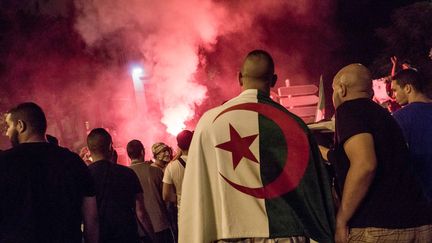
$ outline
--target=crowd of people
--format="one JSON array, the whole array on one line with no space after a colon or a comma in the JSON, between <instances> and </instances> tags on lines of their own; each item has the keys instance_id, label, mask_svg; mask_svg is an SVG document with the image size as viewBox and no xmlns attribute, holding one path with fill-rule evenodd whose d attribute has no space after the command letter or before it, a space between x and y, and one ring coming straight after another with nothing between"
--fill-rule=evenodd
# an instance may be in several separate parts
<instances>
[{"instance_id":1,"label":"crowd of people","mask_svg":"<svg viewBox=\"0 0 432 243\"><path fill-rule=\"evenodd\" d=\"M94 128L87 136L87 150L80 156L59 145L55 138L46 136L47 121L43 110L35 103L22 103L6 112L7 135L13 147L0 153L0 243L53 242L127 243L150 242L210 243L215 242L291 242L402 242L432 243L432 149L432 103L426 87L431 79L419 69L408 68L393 74L391 86L396 100L403 107L393 114L373 101L372 79L370 71L362 64L349 64L335 75L332 86L335 111L335 133L334 146L329 148L318 145L313 134L303 121L270 98L270 89L275 86L277 79L273 59L267 51L254 50L245 57L237 79L243 91L239 95L208 111L201 117L194 131L185 130L177 135L178 153L174 156L171 148L162 142L156 143L151 147L153 161L145 161L145 148L139 140L131 140L125 148L132 163L129 167L118 165L111 135L104 128ZM335 172L329 173L325 160Z\"/></svg>"}]
</instances>

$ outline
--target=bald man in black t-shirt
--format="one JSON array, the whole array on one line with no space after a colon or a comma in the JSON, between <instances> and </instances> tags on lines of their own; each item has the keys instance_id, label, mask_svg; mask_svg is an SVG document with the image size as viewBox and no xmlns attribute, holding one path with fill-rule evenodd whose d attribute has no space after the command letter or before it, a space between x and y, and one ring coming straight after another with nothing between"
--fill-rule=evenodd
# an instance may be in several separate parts
<instances>
[{"instance_id":1,"label":"bald man in black t-shirt","mask_svg":"<svg viewBox=\"0 0 432 243\"><path fill-rule=\"evenodd\" d=\"M351 64L340 70L335 77L333 83L333 100L336 110L336 140L335 151L336 161L335 166L339 183L342 190L342 200L337 214L336 225L336 242L432 242L432 220L431 207L424 197L411 171L407 147L400 128L388 111L372 101L372 86L371 75L368 69L360 64Z\"/></svg>"}]
</instances>

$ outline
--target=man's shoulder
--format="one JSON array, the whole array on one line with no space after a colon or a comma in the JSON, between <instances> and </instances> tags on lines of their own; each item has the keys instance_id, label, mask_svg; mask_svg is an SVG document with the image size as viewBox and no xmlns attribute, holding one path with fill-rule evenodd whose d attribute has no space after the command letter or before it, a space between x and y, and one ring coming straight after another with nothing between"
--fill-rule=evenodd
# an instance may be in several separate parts
<instances>
[{"instance_id":1,"label":"man's shoulder","mask_svg":"<svg viewBox=\"0 0 432 243\"><path fill-rule=\"evenodd\" d=\"M130 168L126 166L117 164L114 164L114 169L118 171L120 173L129 174L133 173L135 176L135 172Z\"/></svg>"},{"instance_id":2,"label":"man's shoulder","mask_svg":"<svg viewBox=\"0 0 432 243\"><path fill-rule=\"evenodd\" d=\"M84 164L81 158L75 153L66 148L54 145L47 143L39 143L37 144L20 144L17 146L4 151L0 155L0 160L6 160L11 161L15 160L23 162L26 161L36 161L41 158L58 164L61 163L68 165L68 166L73 165L80 163Z\"/></svg>"},{"instance_id":3,"label":"man's shoulder","mask_svg":"<svg viewBox=\"0 0 432 243\"><path fill-rule=\"evenodd\" d=\"M399 109L392 114L395 119L398 120L405 116L409 113L409 108L407 107L401 107L403 108Z\"/></svg>"},{"instance_id":4,"label":"man's shoulder","mask_svg":"<svg viewBox=\"0 0 432 243\"><path fill-rule=\"evenodd\" d=\"M24 157L29 155L29 153L38 149L31 145L34 145L25 143L27 144L22 143L12 147L6 150L2 151L1 155L4 157L11 158L17 156Z\"/></svg>"},{"instance_id":5,"label":"man's shoulder","mask_svg":"<svg viewBox=\"0 0 432 243\"><path fill-rule=\"evenodd\" d=\"M165 168L165 174L168 170L169 171L179 170L181 167L182 166L180 160L178 159L171 161L167 166L166 170Z\"/></svg>"},{"instance_id":6,"label":"man's shoulder","mask_svg":"<svg viewBox=\"0 0 432 243\"><path fill-rule=\"evenodd\" d=\"M221 111L232 106L243 103L252 102L256 103L258 99L256 96L256 95L252 97L253 96L248 96L243 92L237 96L225 101L220 105L215 107L208 110L204 113L203 117L206 116L216 115Z\"/></svg>"},{"instance_id":7,"label":"man's shoulder","mask_svg":"<svg viewBox=\"0 0 432 243\"><path fill-rule=\"evenodd\" d=\"M95 161L88 165L88 168L91 169L96 169L100 167L104 166L105 162L104 160L98 160L100 161Z\"/></svg>"},{"instance_id":8,"label":"man's shoulder","mask_svg":"<svg viewBox=\"0 0 432 243\"><path fill-rule=\"evenodd\" d=\"M406 121L414 122L426 119L426 120L430 121L432 118L432 103L424 103L417 102L409 104L393 113L393 117L399 122L408 122Z\"/></svg>"},{"instance_id":9,"label":"man's shoulder","mask_svg":"<svg viewBox=\"0 0 432 243\"><path fill-rule=\"evenodd\" d=\"M390 113L387 110L371 100L367 98L360 98L356 99L350 100L344 102L336 108L335 115L336 113L336 120L340 121L343 120L366 120L370 119L370 116L379 117L391 117Z\"/></svg>"},{"instance_id":10,"label":"man's shoulder","mask_svg":"<svg viewBox=\"0 0 432 243\"><path fill-rule=\"evenodd\" d=\"M4 169L11 166L12 165L16 166L18 164L15 162L10 160L14 160L14 159L19 153L16 152L16 148L11 148L6 150L5 150L0 153L0 173L5 171Z\"/></svg>"},{"instance_id":11,"label":"man's shoulder","mask_svg":"<svg viewBox=\"0 0 432 243\"><path fill-rule=\"evenodd\" d=\"M163 174L162 170L150 164L143 162L139 162L141 163L135 163L130 165L129 168L133 170L133 171L137 173L150 174L158 174L162 173Z\"/></svg>"},{"instance_id":12,"label":"man's shoulder","mask_svg":"<svg viewBox=\"0 0 432 243\"><path fill-rule=\"evenodd\" d=\"M137 163L133 163L128 167L134 170L137 169L142 168L146 168L150 167L150 165L145 163L146 162L135 162Z\"/></svg>"},{"instance_id":13,"label":"man's shoulder","mask_svg":"<svg viewBox=\"0 0 432 243\"><path fill-rule=\"evenodd\" d=\"M210 109L205 112L201 117L198 123L197 127L202 126L204 126L209 124L223 111L231 107L239 104L251 102L252 103L257 103L258 101L257 97L252 98L247 96L243 93L224 102L220 105Z\"/></svg>"},{"instance_id":14,"label":"man's shoulder","mask_svg":"<svg viewBox=\"0 0 432 243\"><path fill-rule=\"evenodd\" d=\"M113 173L111 173L116 175L114 176L118 178L122 181L120 182L131 185L135 185L135 183L138 183L139 185L139 178L136 172L130 168L126 166L115 164L113 164Z\"/></svg>"},{"instance_id":15,"label":"man's shoulder","mask_svg":"<svg viewBox=\"0 0 432 243\"><path fill-rule=\"evenodd\" d=\"M262 114L262 106L264 106L264 110L273 109L279 110L278 115L283 114L290 118L295 120L296 123L300 125L305 132L309 130L303 120L288 110L280 104L274 101L268 96L263 95L253 90L249 90L243 92L239 95L227 101L223 104L217 107L211 109L204 113L199 121L195 131L195 134L207 133L211 130L207 129L212 125L219 115L224 113L226 111L241 111L246 110L255 111ZM252 104L250 103L262 105L260 108L247 106L243 107L238 107L234 109L233 107L240 105L247 104ZM243 117L243 115L239 113L231 113L228 119L235 119ZM267 113L270 117L271 120L272 116Z\"/></svg>"},{"instance_id":16,"label":"man's shoulder","mask_svg":"<svg viewBox=\"0 0 432 243\"><path fill-rule=\"evenodd\" d=\"M149 173L154 175L159 176L164 174L164 171L159 168L159 167L148 165L149 171Z\"/></svg>"},{"instance_id":17,"label":"man's shoulder","mask_svg":"<svg viewBox=\"0 0 432 243\"><path fill-rule=\"evenodd\" d=\"M396 113L400 112L401 113L420 112L428 112L428 113L432 112L432 103L430 102L414 102L409 104L395 112Z\"/></svg>"},{"instance_id":18,"label":"man's shoulder","mask_svg":"<svg viewBox=\"0 0 432 243\"><path fill-rule=\"evenodd\" d=\"M205 121L210 121L216 117L223 109L224 105L221 105L210 109L203 113L203 114L199 120L199 123L203 123Z\"/></svg>"},{"instance_id":19,"label":"man's shoulder","mask_svg":"<svg viewBox=\"0 0 432 243\"><path fill-rule=\"evenodd\" d=\"M73 152L66 148L58 146L54 146L56 147L54 149L58 151L59 155L59 157L63 158L67 158L68 161L73 161L80 164L85 165L84 161L83 161L79 155L74 152Z\"/></svg>"},{"instance_id":20,"label":"man's shoulder","mask_svg":"<svg viewBox=\"0 0 432 243\"><path fill-rule=\"evenodd\" d=\"M13 157L14 156L17 154L20 154L20 149L17 148L17 147L14 147L7 149L1 152L0 155L0 159Z\"/></svg>"}]
</instances>

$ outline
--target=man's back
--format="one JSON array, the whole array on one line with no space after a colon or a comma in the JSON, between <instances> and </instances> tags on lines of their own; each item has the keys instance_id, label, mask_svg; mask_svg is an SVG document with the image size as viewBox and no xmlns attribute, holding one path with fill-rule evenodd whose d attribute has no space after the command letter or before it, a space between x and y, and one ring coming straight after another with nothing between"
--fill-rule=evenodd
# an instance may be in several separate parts
<instances>
[{"instance_id":1,"label":"man's back","mask_svg":"<svg viewBox=\"0 0 432 243\"><path fill-rule=\"evenodd\" d=\"M373 135L377 164L375 177L361 205L350 221L350 226L358 228L370 227L391 228L402 228L415 227L430 223L430 210L425 202L409 168L409 160L408 151L400 129L395 121L387 111L369 99L364 98L347 101L336 109L336 150L337 162L336 167L340 186L343 187L346 174L349 168L349 163L342 145L353 136L362 133L369 133Z\"/></svg>"},{"instance_id":2,"label":"man's back","mask_svg":"<svg viewBox=\"0 0 432 243\"><path fill-rule=\"evenodd\" d=\"M24 143L2 153L0 159L0 242L82 242L81 227L82 217L81 208L83 197L94 196L94 186L89 172L86 166L79 156L63 148L47 143Z\"/></svg>"},{"instance_id":3,"label":"man's back","mask_svg":"<svg viewBox=\"0 0 432 243\"><path fill-rule=\"evenodd\" d=\"M101 242L137 242L138 238L137 227L135 212L135 204L136 194L142 192L138 179L133 171L126 167L118 165L106 160L101 160L95 162L89 166L90 171L95 181L96 195L99 215L100 235Z\"/></svg>"},{"instance_id":4,"label":"man's back","mask_svg":"<svg viewBox=\"0 0 432 243\"><path fill-rule=\"evenodd\" d=\"M151 166L143 162L138 163L133 163L130 167L137 175L141 184L143 190L145 207L148 214L150 218L155 232L159 232L168 228L169 228L169 223L165 204L162 199L162 183L163 173L161 169Z\"/></svg>"},{"instance_id":5,"label":"man's back","mask_svg":"<svg viewBox=\"0 0 432 243\"><path fill-rule=\"evenodd\" d=\"M172 184L174 187L176 192L177 200L177 209L181 208L180 207L181 201L181 197L182 185L184 174L187 159L187 155L183 155L180 157L183 161L182 163L179 159L172 161L168 164L164 173L163 182L167 184ZM182 164L184 161L184 165Z\"/></svg>"},{"instance_id":6,"label":"man's back","mask_svg":"<svg viewBox=\"0 0 432 243\"><path fill-rule=\"evenodd\" d=\"M276 238L298 236L309 236L321 242L332 242L333 213L329 185L323 166L319 160L316 145L311 150L310 145L314 145L307 128L301 120L273 101L267 96L254 89L247 89L238 96L222 105L205 113L196 127L190 148L182 189L182 204L180 208L179 227L179 242L209 242L221 239L256 238Z\"/></svg>"},{"instance_id":7,"label":"man's back","mask_svg":"<svg viewBox=\"0 0 432 243\"><path fill-rule=\"evenodd\" d=\"M412 165L414 169L417 178L421 184L424 192L430 201L432 201L432 145L432 129L430 126L432 123L432 103L420 102L413 102L393 114L395 118L401 127L409 147Z\"/></svg>"}]
</instances>

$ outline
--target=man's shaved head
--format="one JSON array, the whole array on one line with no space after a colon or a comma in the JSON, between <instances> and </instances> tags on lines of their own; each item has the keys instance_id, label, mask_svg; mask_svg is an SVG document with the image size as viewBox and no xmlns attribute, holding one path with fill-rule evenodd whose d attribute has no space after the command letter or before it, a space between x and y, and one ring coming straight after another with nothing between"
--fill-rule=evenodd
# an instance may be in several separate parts
<instances>
[{"instance_id":1,"label":"man's shaved head","mask_svg":"<svg viewBox=\"0 0 432 243\"><path fill-rule=\"evenodd\" d=\"M105 129L101 128L94 128L89 134L87 138L87 144L89 149L92 154L96 154L101 155L110 156L112 151L112 140L111 136Z\"/></svg>"},{"instance_id":2,"label":"man's shaved head","mask_svg":"<svg viewBox=\"0 0 432 243\"><path fill-rule=\"evenodd\" d=\"M128 142L128 143L126 147L127 153L129 157L131 160L140 159L144 159L145 151L144 147L141 141L135 139Z\"/></svg>"},{"instance_id":3,"label":"man's shaved head","mask_svg":"<svg viewBox=\"0 0 432 243\"><path fill-rule=\"evenodd\" d=\"M336 75L334 79L334 82L342 83L346 85L349 89L359 91L363 91L368 92L372 90L372 80L370 71L366 67L361 64L351 64L341 69Z\"/></svg>"},{"instance_id":4,"label":"man's shaved head","mask_svg":"<svg viewBox=\"0 0 432 243\"><path fill-rule=\"evenodd\" d=\"M244 77L259 79L267 79L274 74L274 63L272 58L268 52L261 50L254 50L247 55L245 59L242 67L241 72Z\"/></svg>"},{"instance_id":5,"label":"man's shaved head","mask_svg":"<svg viewBox=\"0 0 432 243\"><path fill-rule=\"evenodd\" d=\"M348 65L341 69L335 76L333 82L333 87L334 91L333 96L333 100L336 107L342 103L347 100L358 98L371 98L373 93L372 84L372 77L370 71L366 67L361 64L357 64Z\"/></svg>"},{"instance_id":6,"label":"man's shaved head","mask_svg":"<svg viewBox=\"0 0 432 243\"><path fill-rule=\"evenodd\" d=\"M244 89L252 88L261 89L265 89L262 91L267 91L275 84L277 77L274 73L274 64L273 60L271 56L268 52L261 50L254 50L249 53L246 57L244 61L239 75L240 83Z\"/></svg>"}]
</instances>

